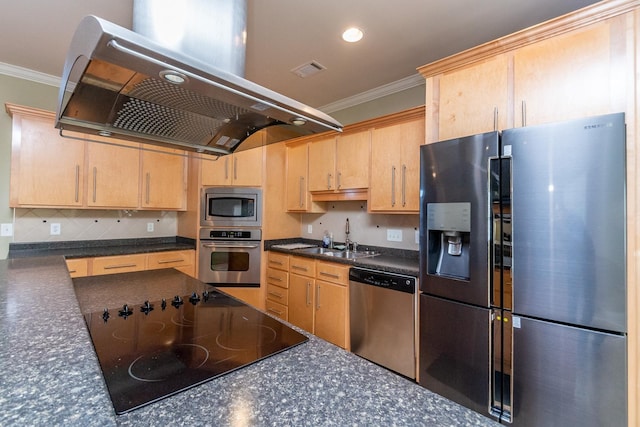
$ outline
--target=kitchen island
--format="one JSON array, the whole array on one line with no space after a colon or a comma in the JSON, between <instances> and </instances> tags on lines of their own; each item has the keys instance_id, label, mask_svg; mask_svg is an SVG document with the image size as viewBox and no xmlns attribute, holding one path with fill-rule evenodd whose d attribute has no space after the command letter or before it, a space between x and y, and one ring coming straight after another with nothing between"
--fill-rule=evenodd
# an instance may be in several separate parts
<instances>
[{"instance_id":1,"label":"kitchen island","mask_svg":"<svg viewBox=\"0 0 640 427\"><path fill-rule=\"evenodd\" d=\"M63 256L0 260L0 408L0 425L124 425L235 425L427 425L431 426L496 425L493 421L426 390L414 383L311 335L308 342L170 397L120 416L115 415Z\"/></svg>"}]
</instances>

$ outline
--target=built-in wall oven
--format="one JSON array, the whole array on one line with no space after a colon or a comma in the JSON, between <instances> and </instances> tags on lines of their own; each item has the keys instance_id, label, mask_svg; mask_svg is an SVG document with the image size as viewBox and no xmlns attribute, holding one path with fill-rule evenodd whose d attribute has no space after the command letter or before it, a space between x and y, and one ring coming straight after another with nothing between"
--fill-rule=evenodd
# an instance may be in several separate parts
<instances>
[{"instance_id":1,"label":"built-in wall oven","mask_svg":"<svg viewBox=\"0 0 640 427\"><path fill-rule=\"evenodd\" d=\"M218 286L260 287L261 230L257 228L201 228L200 233L199 262L199 271L198 278L203 282Z\"/></svg>"}]
</instances>

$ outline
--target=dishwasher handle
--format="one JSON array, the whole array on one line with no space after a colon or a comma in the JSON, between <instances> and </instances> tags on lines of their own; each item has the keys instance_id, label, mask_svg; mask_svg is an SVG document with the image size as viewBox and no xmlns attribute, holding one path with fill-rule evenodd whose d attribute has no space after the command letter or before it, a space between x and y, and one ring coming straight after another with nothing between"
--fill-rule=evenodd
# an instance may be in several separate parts
<instances>
[{"instance_id":1,"label":"dishwasher handle","mask_svg":"<svg viewBox=\"0 0 640 427\"><path fill-rule=\"evenodd\" d=\"M417 278L412 276L404 275L376 270L357 268L351 268L349 272L349 280L353 282L363 283L364 284L412 294L417 293Z\"/></svg>"}]
</instances>

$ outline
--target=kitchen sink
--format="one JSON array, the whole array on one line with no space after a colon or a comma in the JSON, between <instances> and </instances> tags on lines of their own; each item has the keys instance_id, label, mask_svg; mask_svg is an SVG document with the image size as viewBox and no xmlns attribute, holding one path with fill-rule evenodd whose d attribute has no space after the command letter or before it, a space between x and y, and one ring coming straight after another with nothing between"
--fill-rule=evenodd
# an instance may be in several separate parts
<instances>
[{"instance_id":1,"label":"kitchen sink","mask_svg":"<svg viewBox=\"0 0 640 427\"><path fill-rule=\"evenodd\" d=\"M366 257L372 257L380 254L378 252L366 250L358 251L343 250L343 251L338 250L319 247L313 247L311 248L298 249L294 251L296 252L314 255L321 255L329 257L341 258L346 259L356 259Z\"/></svg>"}]
</instances>

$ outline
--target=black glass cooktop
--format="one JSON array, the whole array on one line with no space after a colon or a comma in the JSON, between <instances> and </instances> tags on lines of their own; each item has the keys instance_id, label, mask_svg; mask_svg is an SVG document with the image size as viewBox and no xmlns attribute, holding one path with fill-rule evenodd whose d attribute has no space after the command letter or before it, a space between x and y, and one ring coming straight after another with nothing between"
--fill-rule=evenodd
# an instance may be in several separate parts
<instances>
[{"instance_id":1,"label":"black glass cooktop","mask_svg":"<svg viewBox=\"0 0 640 427\"><path fill-rule=\"evenodd\" d=\"M121 414L192 387L307 341L306 337L282 323L243 303L211 288L211 290L133 305L86 314L85 318L116 413Z\"/></svg>"}]
</instances>

